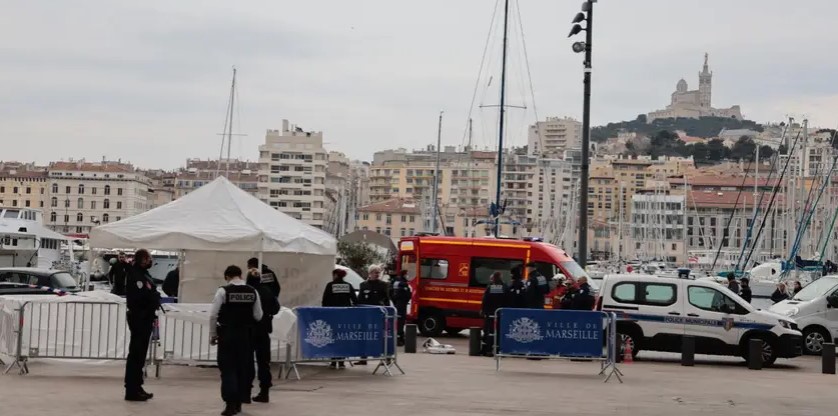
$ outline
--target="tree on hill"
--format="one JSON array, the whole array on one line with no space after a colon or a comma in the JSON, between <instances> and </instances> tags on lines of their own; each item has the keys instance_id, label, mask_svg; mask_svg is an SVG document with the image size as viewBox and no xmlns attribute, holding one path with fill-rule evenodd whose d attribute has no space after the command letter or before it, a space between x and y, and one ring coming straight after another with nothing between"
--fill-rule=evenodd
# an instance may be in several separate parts
<instances>
[{"instance_id":1,"label":"tree on hill","mask_svg":"<svg viewBox=\"0 0 838 416\"><path fill-rule=\"evenodd\" d=\"M730 150L730 156L734 159L743 159L747 160L751 159L755 156L756 144L752 138L745 136L741 136L737 141Z\"/></svg>"},{"instance_id":2,"label":"tree on hill","mask_svg":"<svg viewBox=\"0 0 838 416\"><path fill-rule=\"evenodd\" d=\"M591 135L592 140L600 142L616 136L621 132L633 132L639 135L651 136L662 130L673 131L680 130L691 136L706 138L717 136L722 129L748 129L763 132L762 126L753 121L719 117L681 118L656 119L648 124L646 115L641 114L635 120L612 123L592 128Z\"/></svg>"},{"instance_id":3,"label":"tree on hill","mask_svg":"<svg viewBox=\"0 0 838 416\"><path fill-rule=\"evenodd\" d=\"M773 156L774 152L773 148L767 145L764 145L760 147L759 151L760 159L767 159Z\"/></svg>"}]
</instances>

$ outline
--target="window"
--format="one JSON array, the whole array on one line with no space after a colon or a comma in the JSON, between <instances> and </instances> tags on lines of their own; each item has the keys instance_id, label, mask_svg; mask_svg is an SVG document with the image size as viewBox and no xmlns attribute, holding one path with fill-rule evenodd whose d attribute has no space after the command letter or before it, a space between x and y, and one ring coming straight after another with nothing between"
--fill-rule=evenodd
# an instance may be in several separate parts
<instances>
[{"instance_id":1,"label":"window","mask_svg":"<svg viewBox=\"0 0 838 416\"><path fill-rule=\"evenodd\" d=\"M26 187L26 194L31 194L31 189L32 191L31 187Z\"/></svg>"},{"instance_id":2,"label":"window","mask_svg":"<svg viewBox=\"0 0 838 416\"><path fill-rule=\"evenodd\" d=\"M14 194L18 194L19 192L19 188L17 187L13 187L13 192Z\"/></svg>"},{"instance_id":3,"label":"window","mask_svg":"<svg viewBox=\"0 0 838 416\"><path fill-rule=\"evenodd\" d=\"M695 286L688 287L688 299L690 304L695 307L704 310L715 312L722 312L723 305L728 306L732 312L739 314L745 314L749 313L735 301L718 290L711 288Z\"/></svg>"},{"instance_id":4,"label":"window","mask_svg":"<svg viewBox=\"0 0 838 416\"><path fill-rule=\"evenodd\" d=\"M669 306L676 302L676 288L674 285L662 284L645 284L645 303L650 305L661 306Z\"/></svg>"},{"instance_id":5,"label":"window","mask_svg":"<svg viewBox=\"0 0 838 416\"><path fill-rule=\"evenodd\" d=\"M32 206L31 205L31 204L30 200L25 200L25 205L23 206L28 207Z\"/></svg>"},{"instance_id":6,"label":"window","mask_svg":"<svg viewBox=\"0 0 838 416\"><path fill-rule=\"evenodd\" d=\"M57 216L56 212L51 212L50 217L50 222L54 223L55 222L57 221Z\"/></svg>"},{"instance_id":7,"label":"window","mask_svg":"<svg viewBox=\"0 0 838 416\"><path fill-rule=\"evenodd\" d=\"M66 186L65 188L65 192L66 194L70 194L71 192L71 186Z\"/></svg>"},{"instance_id":8,"label":"window","mask_svg":"<svg viewBox=\"0 0 838 416\"><path fill-rule=\"evenodd\" d=\"M502 278L507 283L511 281L511 270L514 268L523 268L524 260L512 259L482 258L473 258L471 263L470 286L484 287L488 285L492 273L496 271L501 272Z\"/></svg>"},{"instance_id":9,"label":"window","mask_svg":"<svg viewBox=\"0 0 838 416\"><path fill-rule=\"evenodd\" d=\"M64 221L65 225L69 222L70 216L67 214L65 214L64 217ZM65 228L66 230L66 227Z\"/></svg>"},{"instance_id":10,"label":"window","mask_svg":"<svg viewBox=\"0 0 838 416\"><path fill-rule=\"evenodd\" d=\"M407 216L406 215L402 215L401 218L401 222L404 222L402 223L406 222L407 218Z\"/></svg>"},{"instance_id":11,"label":"window","mask_svg":"<svg viewBox=\"0 0 838 416\"><path fill-rule=\"evenodd\" d=\"M84 203L83 198L78 198L77 203L77 208L79 209L83 209L84 207Z\"/></svg>"},{"instance_id":12,"label":"window","mask_svg":"<svg viewBox=\"0 0 838 416\"><path fill-rule=\"evenodd\" d=\"M376 214L376 219L377 221L381 221L382 219L382 215L383 214L380 213Z\"/></svg>"},{"instance_id":13,"label":"window","mask_svg":"<svg viewBox=\"0 0 838 416\"><path fill-rule=\"evenodd\" d=\"M122 203L121 201L117 201L116 205L116 209L122 209Z\"/></svg>"},{"instance_id":14,"label":"window","mask_svg":"<svg viewBox=\"0 0 838 416\"><path fill-rule=\"evenodd\" d=\"M96 202L95 200L90 202L90 208L93 210L97 209L96 208Z\"/></svg>"},{"instance_id":15,"label":"window","mask_svg":"<svg viewBox=\"0 0 838 416\"><path fill-rule=\"evenodd\" d=\"M612 297L617 301L621 303L655 306L668 306L673 304L677 301L676 286L671 284L667 284L635 282L625 282L615 285L612 291Z\"/></svg>"},{"instance_id":16,"label":"window","mask_svg":"<svg viewBox=\"0 0 838 416\"><path fill-rule=\"evenodd\" d=\"M420 274L421 278L434 279L446 279L448 276L448 261L444 259L438 259L422 258L420 264Z\"/></svg>"},{"instance_id":17,"label":"window","mask_svg":"<svg viewBox=\"0 0 838 416\"><path fill-rule=\"evenodd\" d=\"M83 215L82 213L78 213L76 219L77 222L83 222Z\"/></svg>"},{"instance_id":18,"label":"window","mask_svg":"<svg viewBox=\"0 0 838 416\"><path fill-rule=\"evenodd\" d=\"M105 213L104 213L102 217L102 222L104 223L108 223L109 221L109 214Z\"/></svg>"},{"instance_id":19,"label":"window","mask_svg":"<svg viewBox=\"0 0 838 416\"><path fill-rule=\"evenodd\" d=\"M123 194L123 188L117 188L117 194L118 196L122 196Z\"/></svg>"},{"instance_id":20,"label":"window","mask_svg":"<svg viewBox=\"0 0 838 416\"><path fill-rule=\"evenodd\" d=\"M97 193L97 189L96 187L92 187L91 190L91 194L96 195Z\"/></svg>"},{"instance_id":21,"label":"window","mask_svg":"<svg viewBox=\"0 0 838 416\"><path fill-rule=\"evenodd\" d=\"M78 189L78 193L81 194L79 195L84 194L85 188L84 184L79 184Z\"/></svg>"},{"instance_id":22,"label":"window","mask_svg":"<svg viewBox=\"0 0 838 416\"><path fill-rule=\"evenodd\" d=\"M53 194L57 194L58 192L58 185L56 184L52 184L52 192Z\"/></svg>"},{"instance_id":23,"label":"window","mask_svg":"<svg viewBox=\"0 0 838 416\"><path fill-rule=\"evenodd\" d=\"M64 205L65 208L69 208L70 206L70 201L68 197L64 202L65 202Z\"/></svg>"},{"instance_id":24,"label":"window","mask_svg":"<svg viewBox=\"0 0 838 416\"><path fill-rule=\"evenodd\" d=\"M636 288L637 288L635 283L621 283L614 286L612 290L612 297L617 301L623 303L637 303Z\"/></svg>"},{"instance_id":25,"label":"window","mask_svg":"<svg viewBox=\"0 0 838 416\"><path fill-rule=\"evenodd\" d=\"M110 185L105 185L104 190L104 194L106 195L110 195Z\"/></svg>"},{"instance_id":26,"label":"window","mask_svg":"<svg viewBox=\"0 0 838 416\"><path fill-rule=\"evenodd\" d=\"M120 216L116 216L115 219L115 221L120 221L121 219L121 217Z\"/></svg>"},{"instance_id":27,"label":"window","mask_svg":"<svg viewBox=\"0 0 838 416\"><path fill-rule=\"evenodd\" d=\"M369 214L366 213L362 215L362 219L365 220L369 220Z\"/></svg>"},{"instance_id":28,"label":"window","mask_svg":"<svg viewBox=\"0 0 838 416\"><path fill-rule=\"evenodd\" d=\"M110 203L109 199L104 199L103 204L103 209L109 209L110 207Z\"/></svg>"}]
</instances>

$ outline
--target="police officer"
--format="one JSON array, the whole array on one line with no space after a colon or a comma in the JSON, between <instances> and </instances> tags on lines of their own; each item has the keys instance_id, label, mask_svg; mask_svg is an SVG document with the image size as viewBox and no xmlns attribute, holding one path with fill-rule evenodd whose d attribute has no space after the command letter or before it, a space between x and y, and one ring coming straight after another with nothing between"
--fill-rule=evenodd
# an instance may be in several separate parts
<instances>
[{"instance_id":1,"label":"police officer","mask_svg":"<svg viewBox=\"0 0 838 416\"><path fill-rule=\"evenodd\" d=\"M120 251L116 260L112 265L108 273L108 279L111 286L111 293L118 296L126 296L126 286L128 278L128 274L131 272L132 264L127 261L124 252Z\"/></svg>"},{"instance_id":2,"label":"police officer","mask_svg":"<svg viewBox=\"0 0 838 416\"><path fill-rule=\"evenodd\" d=\"M509 293L508 306L510 308L527 308L526 288L522 276L522 269L519 265L510 269L512 280L508 289Z\"/></svg>"},{"instance_id":3,"label":"police officer","mask_svg":"<svg viewBox=\"0 0 838 416\"><path fill-rule=\"evenodd\" d=\"M242 270L237 266L232 265L225 268L224 277L228 284L219 288L213 299L210 316L210 327L211 343L218 346L217 361L221 374L221 394L226 406L221 415L230 416L241 412L241 403L250 403L250 378L253 371L253 351L250 345L251 331L254 325L262 319L263 313L257 290L246 284L242 277Z\"/></svg>"},{"instance_id":4,"label":"police officer","mask_svg":"<svg viewBox=\"0 0 838 416\"><path fill-rule=\"evenodd\" d=\"M549 285L547 279L536 269L536 265L533 261L526 265L528 272L528 278L526 284L526 289L527 307L534 309L544 309L545 298L549 293Z\"/></svg>"},{"instance_id":5,"label":"police officer","mask_svg":"<svg viewBox=\"0 0 838 416\"><path fill-rule=\"evenodd\" d=\"M481 312L484 319L484 355L490 356L493 354L495 321L497 317L495 315L497 310L507 306L509 295L509 290L503 281L500 272L495 272L491 275L490 282L484 293L482 303Z\"/></svg>"},{"instance_id":6,"label":"police officer","mask_svg":"<svg viewBox=\"0 0 838 416\"><path fill-rule=\"evenodd\" d=\"M347 273L341 269L334 269L332 273L332 281L327 284L324 290L321 304L325 307L350 307L358 304L358 300L354 288L348 283L343 280ZM345 364L341 359L331 362L330 368L345 368ZM334 357L338 359L343 357Z\"/></svg>"},{"instance_id":7,"label":"police officer","mask_svg":"<svg viewBox=\"0 0 838 416\"><path fill-rule=\"evenodd\" d=\"M399 346L403 346L405 344L404 335L404 329L407 312L408 303L410 302L412 294L410 286L407 277L407 270L402 270L392 283L390 291L390 297L397 312L398 317L397 328L397 333L398 337L397 342Z\"/></svg>"},{"instance_id":8,"label":"police officer","mask_svg":"<svg viewBox=\"0 0 838 416\"><path fill-rule=\"evenodd\" d=\"M263 263L261 267L261 283L267 286L271 291L275 297L279 298L281 291L281 287L278 281L278 278L273 270L269 268ZM259 270L259 258L249 258L247 266L250 271L254 270Z\"/></svg>"},{"instance_id":9,"label":"police officer","mask_svg":"<svg viewBox=\"0 0 838 416\"><path fill-rule=\"evenodd\" d=\"M124 287L126 291L127 313L127 324L130 331L130 338L124 378L125 388L125 401L145 401L152 398L153 394L147 392L142 388L143 382L143 370L156 317L156 312L160 305L160 297L155 284L148 271L152 265L152 259L148 251L143 248L135 252L133 265L125 265L127 281Z\"/></svg>"},{"instance_id":10,"label":"police officer","mask_svg":"<svg viewBox=\"0 0 838 416\"><path fill-rule=\"evenodd\" d=\"M389 293L389 288L387 284L380 279L381 269L378 265L373 265L368 268L368 278L360 284L358 299L358 305L386 306L390 306ZM360 365L367 365L366 357L362 357L362 360L356 363Z\"/></svg>"},{"instance_id":11,"label":"police officer","mask_svg":"<svg viewBox=\"0 0 838 416\"><path fill-rule=\"evenodd\" d=\"M585 310L589 311L593 309L595 301L590 284L587 283L587 277L582 276L577 279L577 288L573 294L571 302L571 309L576 310Z\"/></svg>"},{"instance_id":12,"label":"police officer","mask_svg":"<svg viewBox=\"0 0 838 416\"><path fill-rule=\"evenodd\" d=\"M251 268L248 273L246 283L257 290L263 313L262 319L253 328L251 341L255 356L260 390L257 396L253 397L253 401L264 403L269 402L269 390L272 386L270 364L270 334L272 330L272 321L275 314L279 313L280 307L278 299L274 296L269 284L262 283L262 275L257 268ZM251 387L256 374L251 372L250 381Z\"/></svg>"}]
</instances>

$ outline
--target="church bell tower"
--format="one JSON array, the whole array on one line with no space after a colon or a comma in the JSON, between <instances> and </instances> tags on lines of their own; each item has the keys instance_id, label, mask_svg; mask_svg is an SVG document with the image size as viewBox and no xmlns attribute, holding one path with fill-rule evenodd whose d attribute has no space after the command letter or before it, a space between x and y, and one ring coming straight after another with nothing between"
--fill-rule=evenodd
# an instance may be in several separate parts
<instances>
[{"instance_id":1,"label":"church bell tower","mask_svg":"<svg viewBox=\"0 0 838 416\"><path fill-rule=\"evenodd\" d=\"M701 108L711 109L712 71L709 71L708 60L709 55L705 52L704 63L702 70L699 74L699 104Z\"/></svg>"}]
</instances>

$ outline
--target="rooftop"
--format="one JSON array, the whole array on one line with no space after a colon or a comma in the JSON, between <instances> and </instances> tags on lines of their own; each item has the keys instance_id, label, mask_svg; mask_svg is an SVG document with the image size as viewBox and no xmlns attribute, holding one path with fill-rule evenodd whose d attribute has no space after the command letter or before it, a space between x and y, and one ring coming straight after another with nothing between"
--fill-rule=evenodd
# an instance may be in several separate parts
<instances>
[{"instance_id":1,"label":"rooftop","mask_svg":"<svg viewBox=\"0 0 838 416\"><path fill-rule=\"evenodd\" d=\"M59 162L51 162L48 169L51 171L69 171L92 172L121 173L130 173L134 172L134 167L130 164L119 162L109 161L97 162L93 163L82 160L81 161Z\"/></svg>"},{"instance_id":2,"label":"rooftop","mask_svg":"<svg viewBox=\"0 0 838 416\"><path fill-rule=\"evenodd\" d=\"M383 202L372 204L359 208L359 212L389 213L394 214L419 214L422 212L417 205L411 200L399 198L395 198Z\"/></svg>"}]
</instances>

